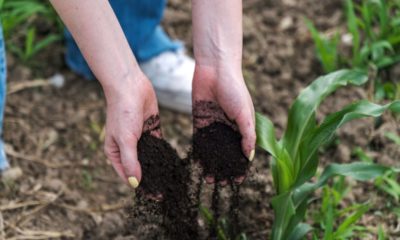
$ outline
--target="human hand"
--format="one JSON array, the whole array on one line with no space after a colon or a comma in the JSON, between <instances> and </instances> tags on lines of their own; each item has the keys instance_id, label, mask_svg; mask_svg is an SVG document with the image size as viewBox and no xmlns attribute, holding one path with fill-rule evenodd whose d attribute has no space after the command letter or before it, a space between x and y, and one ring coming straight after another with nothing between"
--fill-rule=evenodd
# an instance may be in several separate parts
<instances>
[{"instance_id":1,"label":"human hand","mask_svg":"<svg viewBox=\"0 0 400 240\"><path fill-rule=\"evenodd\" d=\"M216 122L223 123L231 127L235 131L241 132L241 143L238 147L242 149L242 156L237 157L231 161L237 161L237 163L207 163L207 159L194 159L201 163L204 170L206 182L213 183L218 173L209 169L214 167L216 171L224 171L222 179L216 179L224 185L228 180L232 180L236 183L241 183L245 177L244 175L247 169L247 159L252 160L254 156L255 143L256 139L255 128L255 119L253 103L244 82L240 67L233 67L222 64L215 66L197 65L195 71L193 83L193 110L194 132L195 136L193 150L195 158L205 158L205 156L211 156L215 158L224 157L229 154L224 146L216 146L208 151L214 150L214 153L198 153L196 146L196 133L200 130ZM229 167L240 167L245 170L233 169ZM217 140L216 140L215 145L223 144ZM208 149L201 147L201 152ZM227 164L232 164L232 166L227 166ZM227 180L225 176L229 176ZM226 152L218 153L222 151Z\"/></svg>"},{"instance_id":2,"label":"human hand","mask_svg":"<svg viewBox=\"0 0 400 240\"><path fill-rule=\"evenodd\" d=\"M142 178L142 172L140 164L138 160L137 145L140 138L143 132L150 131L151 135L161 138L161 131L159 125L158 110L157 99L150 81L142 74L138 74L141 75L133 80L129 79L124 79L118 87L108 88L104 89L107 101L107 107L106 134L104 150L107 157L111 162L115 170L123 181L130 184L133 188L137 188Z\"/></svg>"}]
</instances>

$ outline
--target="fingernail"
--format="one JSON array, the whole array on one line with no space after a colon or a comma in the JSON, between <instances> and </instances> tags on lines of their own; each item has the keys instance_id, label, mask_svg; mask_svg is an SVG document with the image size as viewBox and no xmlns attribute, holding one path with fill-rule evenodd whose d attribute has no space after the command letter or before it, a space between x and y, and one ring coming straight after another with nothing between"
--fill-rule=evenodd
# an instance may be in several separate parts
<instances>
[{"instance_id":1,"label":"fingernail","mask_svg":"<svg viewBox=\"0 0 400 240\"><path fill-rule=\"evenodd\" d=\"M129 184L135 189L139 186L139 183L136 177L129 177L128 180Z\"/></svg>"},{"instance_id":2,"label":"fingernail","mask_svg":"<svg viewBox=\"0 0 400 240\"><path fill-rule=\"evenodd\" d=\"M253 161L255 154L255 150L253 149L250 153L249 157L249 161Z\"/></svg>"}]
</instances>

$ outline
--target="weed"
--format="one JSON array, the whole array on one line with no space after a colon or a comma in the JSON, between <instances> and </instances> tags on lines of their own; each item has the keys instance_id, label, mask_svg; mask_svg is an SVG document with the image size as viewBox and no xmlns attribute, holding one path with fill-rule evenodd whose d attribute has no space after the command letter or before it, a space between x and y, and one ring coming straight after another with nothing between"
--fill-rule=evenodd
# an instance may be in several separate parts
<instances>
[{"instance_id":1,"label":"weed","mask_svg":"<svg viewBox=\"0 0 400 240\"><path fill-rule=\"evenodd\" d=\"M246 240L248 239L245 233L242 233L232 236L231 233L232 226L229 223L225 218L221 218L217 220L209 209L203 206L200 206L199 209L200 209L200 213L203 218L210 229L214 229L216 233L217 239L218 240Z\"/></svg>"},{"instance_id":2,"label":"weed","mask_svg":"<svg viewBox=\"0 0 400 240\"><path fill-rule=\"evenodd\" d=\"M86 170L82 170L81 175L82 173L81 183L84 189L87 191L93 190L93 178L92 174L88 171Z\"/></svg>"},{"instance_id":3,"label":"weed","mask_svg":"<svg viewBox=\"0 0 400 240\"><path fill-rule=\"evenodd\" d=\"M386 137L398 145L400 145L400 136L394 133L390 132L386 132L385 135Z\"/></svg>"},{"instance_id":4,"label":"weed","mask_svg":"<svg viewBox=\"0 0 400 240\"><path fill-rule=\"evenodd\" d=\"M19 59L25 63L28 63L35 55L55 42L61 39L63 26L61 22L54 11L49 2L37 0L2 0L1 5L1 17L7 48L16 55ZM49 28L55 33L48 33L48 29L45 32L41 31L38 35L38 29L44 29L42 28Z\"/></svg>"},{"instance_id":5,"label":"weed","mask_svg":"<svg viewBox=\"0 0 400 240\"><path fill-rule=\"evenodd\" d=\"M323 187L322 196L322 205L320 210L315 213L313 219L315 223L319 223L319 228L316 227L314 231L314 238L327 240L342 239L347 239L355 235L354 232L360 233L366 230L362 227L355 224L359 221L363 214L370 209L370 204L353 204L345 208L341 209L341 202L351 188L347 185L344 177L339 177L338 179L334 180L332 186L327 185Z\"/></svg>"},{"instance_id":6,"label":"weed","mask_svg":"<svg viewBox=\"0 0 400 240\"><path fill-rule=\"evenodd\" d=\"M400 61L400 6L398 2L386 0L367 0L363 1L345 0L345 9L347 32L343 34L343 39L347 37L350 47L349 52L343 51L339 51L339 49L348 49L340 43L339 31L331 38L319 32L310 20L306 20L306 24L310 31L316 48L317 56L321 63L325 73L331 72L344 67L368 69L372 69L376 99L390 99L388 100L400 99L399 83L394 80L382 83L383 78L381 72L393 66Z\"/></svg>"},{"instance_id":7,"label":"weed","mask_svg":"<svg viewBox=\"0 0 400 240\"><path fill-rule=\"evenodd\" d=\"M400 197L400 184L398 180L400 176L399 174L400 170L395 168L391 168L386 171L383 175L376 178L374 182L375 185L378 189L392 197L395 201L395 202L399 203ZM358 147L353 152L354 155L359 159L364 162L371 163L373 162L373 158L368 155L362 148ZM394 139L394 141L399 139L394 138L394 137L398 137L397 135L393 134L389 134L390 137L391 135ZM388 134L384 134L387 136Z\"/></svg>"}]
</instances>

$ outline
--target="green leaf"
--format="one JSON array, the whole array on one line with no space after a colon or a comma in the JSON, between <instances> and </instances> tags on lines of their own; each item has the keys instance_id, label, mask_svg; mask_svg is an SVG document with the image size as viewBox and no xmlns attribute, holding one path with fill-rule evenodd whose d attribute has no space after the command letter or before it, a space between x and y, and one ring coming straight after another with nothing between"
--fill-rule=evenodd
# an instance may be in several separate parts
<instances>
[{"instance_id":1,"label":"green leaf","mask_svg":"<svg viewBox=\"0 0 400 240\"><path fill-rule=\"evenodd\" d=\"M382 225L380 225L378 231L378 240L387 240L385 232L383 229Z\"/></svg>"},{"instance_id":2,"label":"green leaf","mask_svg":"<svg viewBox=\"0 0 400 240\"><path fill-rule=\"evenodd\" d=\"M272 122L267 118L258 113L257 112L256 117L257 146L259 146L271 154L273 157L271 164L271 167L274 180L274 183L277 188L277 192L281 193L288 190L292 184L295 178L295 173L294 169L293 162L290 157L286 150L278 144L276 140L274 127Z\"/></svg>"},{"instance_id":3,"label":"green leaf","mask_svg":"<svg viewBox=\"0 0 400 240\"><path fill-rule=\"evenodd\" d=\"M326 167L321 176L315 185L317 188L322 186L326 184L329 179L335 176L343 176L350 177L356 180L361 181L365 181L370 180L383 175L387 171L391 168L381 165L361 162L353 162L355 163L343 164L331 164Z\"/></svg>"},{"instance_id":4,"label":"green leaf","mask_svg":"<svg viewBox=\"0 0 400 240\"><path fill-rule=\"evenodd\" d=\"M334 240L333 236L334 218L335 220L334 211L334 201L332 200L332 196L331 192L329 188L324 188L325 192L327 192L324 196L323 201L325 202L326 206L326 212L324 212L324 221L325 225L324 240Z\"/></svg>"},{"instance_id":5,"label":"green leaf","mask_svg":"<svg viewBox=\"0 0 400 240\"><path fill-rule=\"evenodd\" d=\"M347 217L345 219L339 226L335 233L334 234L334 238L336 239L340 239L346 236L347 236L347 232L350 230L351 232L351 226L357 222L362 216L365 213L369 210L370 206L368 205L360 205L359 207L354 213Z\"/></svg>"},{"instance_id":6,"label":"green leaf","mask_svg":"<svg viewBox=\"0 0 400 240\"><path fill-rule=\"evenodd\" d=\"M392 132L387 132L384 134L385 136L386 137L398 145L400 145L400 136Z\"/></svg>"},{"instance_id":7,"label":"green leaf","mask_svg":"<svg viewBox=\"0 0 400 240\"><path fill-rule=\"evenodd\" d=\"M286 131L283 138L283 144L289 153L293 160L297 158L300 143L308 132L304 132L310 124L310 122L315 122L315 118L314 115L317 108L322 101L331 93L341 86L345 86L348 84L361 85L367 81L368 77L364 71L356 70L340 70L320 77L302 91L290 109Z\"/></svg>"},{"instance_id":8,"label":"green leaf","mask_svg":"<svg viewBox=\"0 0 400 240\"><path fill-rule=\"evenodd\" d=\"M32 54L33 50L33 45L35 40L36 34L36 28L33 28L33 27L28 30L25 41L25 46L24 61L28 60Z\"/></svg>"},{"instance_id":9,"label":"green leaf","mask_svg":"<svg viewBox=\"0 0 400 240\"><path fill-rule=\"evenodd\" d=\"M275 158L279 157L278 156L280 151L278 145L275 135L275 129L273 124L270 120L259 113L256 113L256 125L257 145L259 146L265 150L269 153Z\"/></svg>"},{"instance_id":10,"label":"green leaf","mask_svg":"<svg viewBox=\"0 0 400 240\"><path fill-rule=\"evenodd\" d=\"M206 221L206 223L210 226L212 226L214 224L214 220L213 216L209 210L205 207L201 205L199 207L201 215L203 216Z\"/></svg>"},{"instance_id":11,"label":"green leaf","mask_svg":"<svg viewBox=\"0 0 400 240\"><path fill-rule=\"evenodd\" d=\"M61 36L57 34L51 34L44 39L38 42L34 45L30 55L30 57L32 57L40 51L48 46L53 43L57 41L61 40Z\"/></svg>"},{"instance_id":12,"label":"green leaf","mask_svg":"<svg viewBox=\"0 0 400 240\"><path fill-rule=\"evenodd\" d=\"M352 51L353 56L352 63L353 66L359 66L360 62L360 56L359 52L360 46L360 34L358 30L358 23L357 25L358 20L356 15L355 13L354 6L352 0L346 0L346 6L347 26L350 33L351 33L353 42Z\"/></svg>"},{"instance_id":13,"label":"green leaf","mask_svg":"<svg viewBox=\"0 0 400 240\"><path fill-rule=\"evenodd\" d=\"M326 167L320 177L316 183L306 183L295 189L293 193L293 203L296 208L298 206L308 199L309 194L313 192L317 189L325 185L330 178L337 176L341 176L350 177L356 180L363 181L370 180L378 177L383 175L387 171L392 169L387 167L377 164L361 162L355 162L347 164L331 164Z\"/></svg>"},{"instance_id":14,"label":"green leaf","mask_svg":"<svg viewBox=\"0 0 400 240\"><path fill-rule=\"evenodd\" d=\"M368 155L361 147L357 147L353 150L353 154L356 155L357 158L363 162L372 163L373 163L373 158Z\"/></svg>"},{"instance_id":15,"label":"green leaf","mask_svg":"<svg viewBox=\"0 0 400 240\"><path fill-rule=\"evenodd\" d=\"M313 24L309 19L305 19L305 22L310 32L313 39L318 57L321 62L325 72L328 73L333 71L338 68L338 59L339 57L337 49L339 44L339 35L338 33L331 39L320 34Z\"/></svg>"},{"instance_id":16,"label":"green leaf","mask_svg":"<svg viewBox=\"0 0 400 240\"><path fill-rule=\"evenodd\" d=\"M286 233L287 227L289 223L290 218L295 214L295 210L291 197L291 192L287 192L280 195L274 197L271 201L271 202L273 206L275 218L272 232L272 236L271 239L274 240L282 240Z\"/></svg>"},{"instance_id":17,"label":"green leaf","mask_svg":"<svg viewBox=\"0 0 400 240\"><path fill-rule=\"evenodd\" d=\"M290 235L287 239L290 240L300 240L304 238L306 234L312 230L312 228L309 224L301 223L302 224L298 224Z\"/></svg>"},{"instance_id":18,"label":"green leaf","mask_svg":"<svg viewBox=\"0 0 400 240\"><path fill-rule=\"evenodd\" d=\"M296 185L300 185L309 179L309 177L314 175L318 161L312 158L312 154L315 154L321 145L328 141L334 134L336 130L349 121L365 117L377 117L383 114L384 110L390 110L394 112L400 112L400 101L395 101L389 104L383 106L372 103L366 100L363 100L347 106L341 111L328 115L320 126L303 141L300 148L309 155L305 159L303 167L300 171L300 176L296 184Z\"/></svg>"}]
</instances>

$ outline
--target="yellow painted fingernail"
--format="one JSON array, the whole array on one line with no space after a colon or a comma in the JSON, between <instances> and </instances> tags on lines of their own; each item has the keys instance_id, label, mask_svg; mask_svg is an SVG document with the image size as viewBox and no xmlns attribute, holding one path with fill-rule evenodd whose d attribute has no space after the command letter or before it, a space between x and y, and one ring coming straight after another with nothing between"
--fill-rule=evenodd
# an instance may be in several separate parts
<instances>
[{"instance_id":1,"label":"yellow painted fingernail","mask_svg":"<svg viewBox=\"0 0 400 240\"><path fill-rule=\"evenodd\" d=\"M139 183L136 177L129 177L128 180L129 184L135 189L139 186Z\"/></svg>"},{"instance_id":2,"label":"yellow painted fingernail","mask_svg":"<svg viewBox=\"0 0 400 240\"><path fill-rule=\"evenodd\" d=\"M253 161L255 154L255 150L253 149L250 153L249 157L249 161Z\"/></svg>"}]
</instances>

